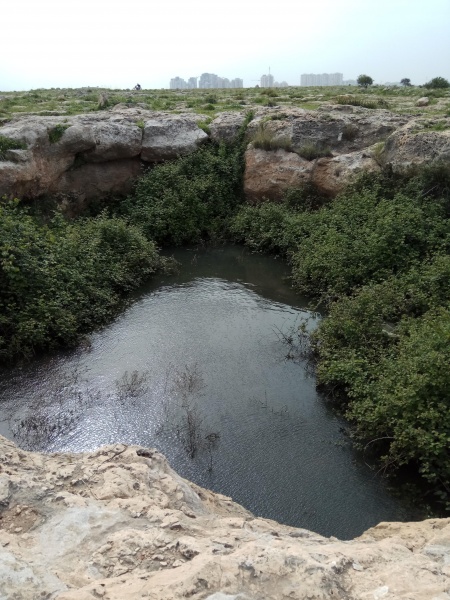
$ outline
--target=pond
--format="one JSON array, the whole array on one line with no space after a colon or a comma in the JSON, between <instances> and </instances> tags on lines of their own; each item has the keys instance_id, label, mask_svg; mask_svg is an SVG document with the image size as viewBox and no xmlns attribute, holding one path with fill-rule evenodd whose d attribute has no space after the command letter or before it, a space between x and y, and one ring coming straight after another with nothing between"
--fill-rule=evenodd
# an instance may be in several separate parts
<instances>
[{"instance_id":1,"label":"pond","mask_svg":"<svg viewBox=\"0 0 450 600\"><path fill-rule=\"evenodd\" d=\"M307 310L307 301L294 293L287 278L289 269L282 261L248 252L239 246L175 250L174 255L182 264L179 274L162 276L142 287L112 324L90 336L90 342L76 350L38 359L31 364L3 371L0 387L1 432L28 449L82 451L117 442L157 447L178 473L200 485L231 497L257 515L343 539L354 537L383 520L406 520L412 517L398 499L391 496L384 480L351 449L345 432L346 423L335 414L315 389L315 381L307 360L285 341L305 322L307 330L316 326L320 316Z\"/></svg>"}]
</instances>

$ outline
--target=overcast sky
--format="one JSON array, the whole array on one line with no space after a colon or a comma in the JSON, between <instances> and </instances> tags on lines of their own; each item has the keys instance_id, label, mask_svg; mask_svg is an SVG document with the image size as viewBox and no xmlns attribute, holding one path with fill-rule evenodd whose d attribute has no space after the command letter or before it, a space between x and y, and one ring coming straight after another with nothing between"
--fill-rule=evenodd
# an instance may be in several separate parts
<instances>
[{"instance_id":1,"label":"overcast sky","mask_svg":"<svg viewBox=\"0 0 450 600\"><path fill-rule=\"evenodd\" d=\"M11 0L2 6L0 69L0 91L24 90L40 88L94 86L117 88L131 88L138 82L145 88L169 87L170 78L177 76L185 78L211 72L223 77L244 79L244 87L253 87L269 68L277 81L285 80L291 85L299 85L301 73L343 72L344 79L354 79L360 74L368 74L378 83L395 82L407 76L415 84L421 84L438 75L450 79L450 0L276 0L269 2L250 0L213 1L209 0L75 0Z\"/></svg>"}]
</instances>

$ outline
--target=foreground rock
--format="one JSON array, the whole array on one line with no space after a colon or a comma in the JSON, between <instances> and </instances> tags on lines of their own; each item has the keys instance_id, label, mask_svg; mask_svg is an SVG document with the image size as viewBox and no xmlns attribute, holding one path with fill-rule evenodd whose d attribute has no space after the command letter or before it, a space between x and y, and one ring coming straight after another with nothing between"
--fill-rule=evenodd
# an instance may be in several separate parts
<instances>
[{"instance_id":1,"label":"foreground rock","mask_svg":"<svg viewBox=\"0 0 450 600\"><path fill-rule=\"evenodd\" d=\"M0 600L29 600L52 598L60 600L131 600L144 598L162 600L186 598L215 600L314 599L403 599L444 600L450 598L450 519L401 524L382 523L354 541L346 542L325 538L305 530L293 528L255 517L230 499L203 489L182 479L168 465L164 457L154 450L118 445L103 448L93 453L44 455L24 452L0 436Z\"/></svg>"}]
</instances>

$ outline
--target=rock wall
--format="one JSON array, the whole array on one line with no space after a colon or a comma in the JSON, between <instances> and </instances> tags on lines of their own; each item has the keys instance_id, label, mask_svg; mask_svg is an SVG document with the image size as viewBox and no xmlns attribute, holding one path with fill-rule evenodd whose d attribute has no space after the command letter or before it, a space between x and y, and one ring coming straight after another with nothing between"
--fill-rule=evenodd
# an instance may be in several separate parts
<instances>
[{"instance_id":1,"label":"rock wall","mask_svg":"<svg viewBox=\"0 0 450 600\"><path fill-rule=\"evenodd\" d=\"M4 438L0 439L0 600L35 600L42 597L63 600L131 600L147 598L151 600L173 600L183 598L215 600L260 600L399 599L448 600L450 596L450 519L434 519L419 523L382 523L355 540L344 542L255 517L230 499L203 489L181 478L171 469L163 456L154 450L118 444L83 454L37 454L24 452Z\"/></svg>"},{"instance_id":2,"label":"rock wall","mask_svg":"<svg viewBox=\"0 0 450 600\"><path fill-rule=\"evenodd\" d=\"M244 180L245 195L250 202L258 202L264 199L279 199L288 188L311 182L321 192L331 197L335 196L359 174L366 171L376 172L387 166L400 173L410 168L435 161L444 161L450 163L450 118L442 122L442 126L447 126L449 130L437 131L427 131L428 120L405 115L396 115L386 110L375 110L359 107L335 105L324 105L317 111L308 111L301 109L268 109L259 111L247 130L250 142L262 126L275 143L288 141L292 151L282 149L267 151L255 148L251 142L245 154L246 166ZM305 149L326 149L330 156L308 160L300 157Z\"/></svg>"},{"instance_id":3,"label":"rock wall","mask_svg":"<svg viewBox=\"0 0 450 600\"><path fill-rule=\"evenodd\" d=\"M258 108L247 130L248 148L245 155L244 191L249 202L280 198L288 188L311 182L323 193L333 197L363 171L378 171L387 164L396 172L401 172L411 167L434 161L450 161L450 118L439 119L439 131L432 130L429 119L358 107L326 104L316 111L291 108ZM26 150L7 150L6 160L0 161L0 195L34 198L49 194L82 206L86 201L118 193L129 193L134 181L147 165L175 158L191 152L208 139L208 135L198 126L197 121L206 118L202 115L161 113L118 105L112 110L67 117L17 116L0 129L0 135L26 143ZM234 139L245 118L244 112L221 113L210 125L210 139L229 142ZM255 148L251 142L262 126L274 142L289 142L290 152L282 149L268 151ZM301 157L306 148L327 149L328 156L310 160ZM55 135L59 127L60 136Z\"/></svg>"},{"instance_id":4,"label":"rock wall","mask_svg":"<svg viewBox=\"0 0 450 600\"><path fill-rule=\"evenodd\" d=\"M175 158L193 151L209 137L197 124L198 115L174 115L153 112L141 109L120 109L65 118L59 117L20 116L0 128L0 135L25 143L27 149L7 151L6 160L0 162L0 195L34 198L48 194L64 197L68 196L81 202L94 198L102 198L109 194L129 192L135 179L147 164Z\"/></svg>"}]
</instances>

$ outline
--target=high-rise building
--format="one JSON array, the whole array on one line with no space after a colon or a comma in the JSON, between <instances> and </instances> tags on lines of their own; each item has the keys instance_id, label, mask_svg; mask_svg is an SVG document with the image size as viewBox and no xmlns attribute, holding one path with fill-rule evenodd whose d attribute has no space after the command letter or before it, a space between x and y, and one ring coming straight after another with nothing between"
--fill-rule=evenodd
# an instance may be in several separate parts
<instances>
[{"instance_id":1,"label":"high-rise building","mask_svg":"<svg viewBox=\"0 0 450 600\"><path fill-rule=\"evenodd\" d=\"M170 82L170 89L186 89L188 86L185 80L177 76L177 77L171 79Z\"/></svg>"},{"instance_id":2,"label":"high-rise building","mask_svg":"<svg viewBox=\"0 0 450 600\"><path fill-rule=\"evenodd\" d=\"M261 87L268 88L274 87L274 77L270 73L267 75L262 75L260 79L260 83Z\"/></svg>"},{"instance_id":3,"label":"high-rise building","mask_svg":"<svg viewBox=\"0 0 450 600\"><path fill-rule=\"evenodd\" d=\"M342 85L343 79L343 73L334 73L330 74L324 73L322 74L301 74L301 86L327 86Z\"/></svg>"},{"instance_id":4,"label":"high-rise building","mask_svg":"<svg viewBox=\"0 0 450 600\"><path fill-rule=\"evenodd\" d=\"M218 86L218 77L216 74L208 73L204 73L200 76L199 87L199 88L206 89L217 88Z\"/></svg>"},{"instance_id":5,"label":"high-rise building","mask_svg":"<svg viewBox=\"0 0 450 600\"><path fill-rule=\"evenodd\" d=\"M190 77L187 82L183 79L179 77L176 77L170 80L170 89L196 89L197 87L202 89L225 88L243 88L243 80L239 78L235 78L231 80L227 78L217 76L216 74L210 73L204 73L199 77Z\"/></svg>"}]
</instances>

